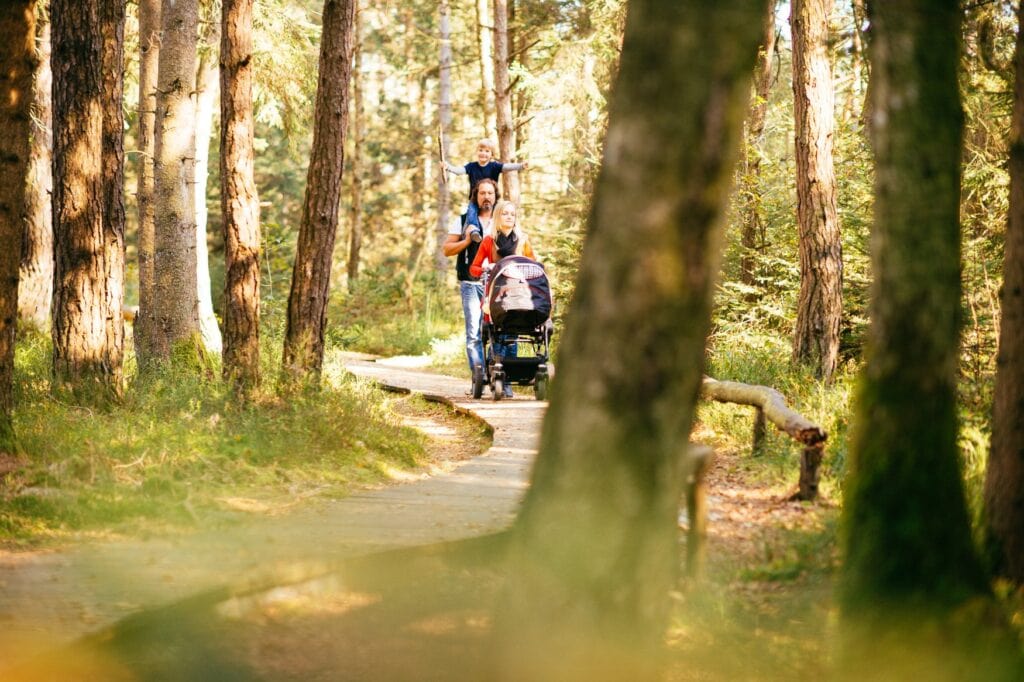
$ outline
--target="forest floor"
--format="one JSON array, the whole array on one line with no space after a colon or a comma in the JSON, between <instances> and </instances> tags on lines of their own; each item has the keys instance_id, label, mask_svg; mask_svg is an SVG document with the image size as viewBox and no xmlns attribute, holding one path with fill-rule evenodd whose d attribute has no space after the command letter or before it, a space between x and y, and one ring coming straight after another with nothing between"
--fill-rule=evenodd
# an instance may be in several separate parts
<instances>
[{"instance_id":1,"label":"forest floor","mask_svg":"<svg viewBox=\"0 0 1024 682\"><path fill-rule=\"evenodd\" d=\"M311 680L322 679L423 680L484 679L492 677L489 639L495 600L502 591L501 536L438 532L442 544L380 543L394 549L369 555L354 553L327 570L241 589L183 594L181 601L135 613L110 627L103 627L103 609L81 608L79 627L94 632L56 655L43 655L13 677L23 680L44 677L126 679L222 679ZM826 500L811 504L790 501L775 477L764 476L755 457L728 447L718 448L708 476L709 512L707 563L701 580L682 580L675 595L673 625L668 634L670 680L803 679L828 677L832 616L831 578L836 564L835 535L836 506ZM538 441L542 405L521 394L512 402L469 401L463 394L465 382L413 370L375 365L365 369L374 379L418 391L448 394L447 399L495 424L495 445L509 447L501 427L509 427L509 410L527 410L531 418L514 429L520 451L531 458L529 443ZM438 460L434 479L460 469L457 461L472 453L460 446L449 425L433 421L418 425L437 436L432 440ZM35 600L73 585L62 584L58 573L25 584ZM0 620L11 620L11 589L19 583L0 573L6 604L0 611ZM478 531L501 530L511 517L503 509ZM390 504L373 511L387 526L393 510ZM697 439L715 445L715 435L697 429ZM448 523L459 523L455 504L446 513ZM486 472L476 472L476 485L489 486ZM426 525L441 528L447 521L438 518ZM686 555L681 533L680 558ZM227 560L221 572L233 569Z\"/></svg>"}]
</instances>

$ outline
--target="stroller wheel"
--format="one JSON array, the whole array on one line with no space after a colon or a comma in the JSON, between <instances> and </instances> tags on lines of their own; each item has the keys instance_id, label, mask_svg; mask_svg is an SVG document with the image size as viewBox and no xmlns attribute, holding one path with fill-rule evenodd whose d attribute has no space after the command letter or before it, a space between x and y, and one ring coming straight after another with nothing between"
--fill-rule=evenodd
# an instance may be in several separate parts
<instances>
[{"instance_id":1,"label":"stroller wheel","mask_svg":"<svg viewBox=\"0 0 1024 682\"><path fill-rule=\"evenodd\" d=\"M548 389L548 376L543 373L538 373L535 380L534 389L535 396L537 400L546 400Z\"/></svg>"},{"instance_id":2,"label":"stroller wheel","mask_svg":"<svg viewBox=\"0 0 1024 682\"><path fill-rule=\"evenodd\" d=\"M484 383L484 376L483 367L480 365L475 365L473 369L472 382L472 397L475 399L480 399L482 395Z\"/></svg>"},{"instance_id":3,"label":"stroller wheel","mask_svg":"<svg viewBox=\"0 0 1024 682\"><path fill-rule=\"evenodd\" d=\"M504 380L500 377L495 377L493 384L493 400L500 401L504 396Z\"/></svg>"}]
</instances>

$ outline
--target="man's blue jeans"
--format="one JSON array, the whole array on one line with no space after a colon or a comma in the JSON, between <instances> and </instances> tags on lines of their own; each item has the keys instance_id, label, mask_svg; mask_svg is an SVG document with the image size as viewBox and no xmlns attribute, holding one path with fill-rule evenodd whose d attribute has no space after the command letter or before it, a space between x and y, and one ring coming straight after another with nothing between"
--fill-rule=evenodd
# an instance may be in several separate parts
<instances>
[{"instance_id":1,"label":"man's blue jeans","mask_svg":"<svg viewBox=\"0 0 1024 682\"><path fill-rule=\"evenodd\" d=\"M466 351L471 374L475 365L484 365L481 337L482 304L483 294L483 284L478 281L460 281L460 291L465 321Z\"/></svg>"}]
</instances>

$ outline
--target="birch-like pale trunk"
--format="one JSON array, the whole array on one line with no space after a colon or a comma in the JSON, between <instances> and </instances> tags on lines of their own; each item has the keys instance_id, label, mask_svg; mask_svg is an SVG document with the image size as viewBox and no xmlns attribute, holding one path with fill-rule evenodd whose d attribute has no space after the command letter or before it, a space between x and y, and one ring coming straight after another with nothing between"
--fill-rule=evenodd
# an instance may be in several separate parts
<instances>
[{"instance_id":1,"label":"birch-like pale trunk","mask_svg":"<svg viewBox=\"0 0 1024 682\"><path fill-rule=\"evenodd\" d=\"M450 10L448 0L440 0L438 9L439 15L440 48L439 55L439 91L438 114L441 154L445 160L450 160L450 148L448 142L448 134L452 124L451 85L452 54L450 39ZM434 269L440 280L448 270L448 259L443 252L442 245L446 239L451 217L451 194L446 179L446 170L439 164L438 169L438 212L435 233L434 258Z\"/></svg>"},{"instance_id":2,"label":"birch-like pale trunk","mask_svg":"<svg viewBox=\"0 0 1024 682\"><path fill-rule=\"evenodd\" d=\"M515 131L512 108L511 84L509 70L508 5L508 0L493 0L494 22L494 68L496 121L500 162L513 162L516 148ZM502 184L502 196L515 203L519 201L519 182L518 173L510 172L501 174Z\"/></svg>"},{"instance_id":3,"label":"birch-like pale trunk","mask_svg":"<svg viewBox=\"0 0 1024 682\"><path fill-rule=\"evenodd\" d=\"M154 204L155 226L154 251L154 331L152 348L155 358L168 362L176 349L185 345L202 355L197 289L196 222L192 185L195 180L194 162L196 115L194 98L196 91L198 20L197 0L164 0L161 19L162 34L157 81L154 156ZM182 356L193 356L193 351L185 351Z\"/></svg>"},{"instance_id":4,"label":"birch-like pale trunk","mask_svg":"<svg viewBox=\"0 0 1024 682\"><path fill-rule=\"evenodd\" d=\"M196 265L200 331L204 347L210 351L221 353L223 345L221 333L213 307L212 290L209 267L207 189L209 178L209 161L213 120L220 87L219 68L215 55L210 54L201 58L197 79L198 91L196 96L195 181L192 185L196 220ZM210 36L211 43L219 41L219 33Z\"/></svg>"},{"instance_id":5,"label":"birch-like pale trunk","mask_svg":"<svg viewBox=\"0 0 1024 682\"><path fill-rule=\"evenodd\" d=\"M154 358L155 326L154 292L155 288L154 263L155 226L154 203L154 156L157 76L160 46L161 0L139 0L138 12L139 32L139 76L137 182L136 201L138 213L137 252L138 265L139 309L133 324L133 340L138 364L142 369Z\"/></svg>"}]
</instances>

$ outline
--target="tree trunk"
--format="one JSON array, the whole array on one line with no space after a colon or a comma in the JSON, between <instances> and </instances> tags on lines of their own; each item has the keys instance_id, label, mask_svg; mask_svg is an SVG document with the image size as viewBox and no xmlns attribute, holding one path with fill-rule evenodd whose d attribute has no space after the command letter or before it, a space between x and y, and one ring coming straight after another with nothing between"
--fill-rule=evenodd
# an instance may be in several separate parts
<instances>
[{"instance_id":1,"label":"tree trunk","mask_svg":"<svg viewBox=\"0 0 1024 682\"><path fill-rule=\"evenodd\" d=\"M325 0L324 6L317 95L314 117L314 136L295 262L288 304L287 325L283 357L284 370L289 379L308 377L318 379L323 359L326 310L342 180L348 108L348 87L352 69L353 30L355 21L355 0Z\"/></svg>"},{"instance_id":2,"label":"tree trunk","mask_svg":"<svg viewBox=\"0 0 1024 682\"><path fill-rule=\"evenodd\" d=\"M1024 585L1024 33L1018 32L1015 59L1016 81L1009 155L1010 192L1009 201L1009 218L1005 241L1003 283L1001 294L1002 311L994 398L991 446L984 490L987 549L995 574ZM1024 4L1018 10L1018 25L1024 25Z\"/></svg>"},{"instance_id":3,"label":"tree trunk","mask_svg":"<svg viewBox=\"0 0 1024 682\"><path fill-rule=\"evenodd\" d=\"M201 59L197 73L195 152L194 156L195 180L191 185L196 221L196 253L197 295L200 333L205 348L218 353L222 352L222 338L214 310L209 266L207 190L209 175L209 156L215 105L219 92L219 67L215 54L208 54ZM217 28L208 38L211 47L219 43L219 23Z\"/></svg>"},{"instance_id":4,"label":"tree trunk","mask_svg":"<svg viewBox=\"0 0 1024 682\"><path fill-rule=\"evenodd\" d=\"M639 0L629 3L619 76L610 104L609 129L575 292L532 483L517 521L510 551L509 583L495 627L503 654L498 663L501 676L508 679L653 679L679 565L677 516L686 472L682 464L701 382L713 282L718 269L721 232L759 38L763 1L733 0L719 2Z\"/></svg>"},{"instance_id":5,"label":"tree trunk","mask_svg":"<svg viewBox=\"0 0 1024 682\"><path fill-rule=\"evenodd\" d=\"M870 320L866 361L856 403L844 508L846 534L842 608L851 619L906 607L945 614L988 588L973 548L958 462L956 405L960 291L959 231L960 167L963 117L957 79L958 62L959 10L955 2L936 3L931 0L894 0L870 4L874 120L872 140L876 161Z\"/></svg>"},{"instance_id":6,"label":"tree trunk","mask_svg":"<svg viewBox=\"0 0 1024 682\"><path fill-rule=\"evenodd\" d=\"M851 35L851 84L844 113L845 118L847 121L859 114L862 109L858 109L857 105L862 102L864 95L865 70L864 65L864 47L861 28L865 17L864 0L851 0L851 12L853 23L853 29Z\"/></svg>"},{"instance_id":7,"label":"tree trunk","mask_svg":"<svg viewBox=\"0 0 1024 682\"><path fill-rule=\"evenodd\" d=\"M512 162L515 150L514 124L512 114L511 89L509 69L508 28L508 13L507 0L494 0L494 67L496 116L500 162ZM518 173L502 173L502 196L518 204L519 190Z\"/></svg>"},{"instance_id":8,"label":"tree trunk","mask_svg":"<svg viewBox=\"0 0 1024 682\"><path fill-rule=\"evenodd\" d=\"M31 123L30 111L36 55L35 48L35 0L26 0L19 2L6 2L0 5L0 69L0 243L6 245L0 251L0 453L12 453L16 449L12 424L14 352L18 299L18 273L20 265L22 237L25 229L25 189L29 171Z\"/></svg>"},{"instance_id":9,"label":"tree trunk","mask_svg":"<svg viewBox=\"0 0 1024 682\"><path fill-rule=\"evenodd\" d=\"M104 202L103 209L103 246L108 264L106 272L105 294L109 311L114 314L105 321L108 343L117 355L111 359L119 391L121 377L124 340L124 327L122 309L124 304L126 212L124 198L125 173L124 162L124 36L127 6L123 0L100 0L100 17L103 46L101 107L103 112L102 166Z\"/></svg>"},{"instance_id":10,"label":"tree trunk","mask_svg":"<svg viewBox=\"0 0 1024 682\"><path fill-rule=\"evenodd\" d=\"M442 159L449 159L450 153L448 142L448 134L452 124L451 85L452 53L450 39L449 8L448 0L439 0L439 30L440 34L439 63L439 85L438 124ZM446 239L451 217L451 197L446 180L446 171L439 163L438 170L438 214L435 232L434 269L438 279L442 279L448 268L448 258L443 254L442 245Z\"/></svg>"},{"instance_id":11,"label":"tree trunk","mask_svg":"<svg viewBox=\"0 0 1024 682\"><path fill-rule=\"evenodd\" d=\"M41 330L49 330L53 285L52 165L52 74L50 61L51 43L49 16L44 12L37 25L36 61L32 97L32 130L29 166L29 180L25 186L25 209L26 217L24 239L20 265L20 280L18 294L18 317L21 322L32 325Z\"/></svg>"},{"instance_id":12,"label":"tree trunk","mask_svg":"<svg viewBox=\"0 0 1024 682\"><path fill-rule=\"evenodd\" d=\"M793 0L791 18L793 41L793 83L795 108L797 187L797 215L799 227L801 282L793 349L794 360L811 364L819 377L829 381L837 367L842 306L842 249L836 203L836 184L833 166L834 96L828 50L828 19L834 0Z\"/></svg>"},{"instance_id":13,"label":"tree trunk","mask_svg":"<svg viewBox=\"0 0 1024 682\"><path fill-rule=\"evenodd\" d=\"M196 221L192 185L195 180L195 140L196 112L193 100L196 90L198 25L198 0L164 0L161 15L162 39L159 58L156 103L154 158L154 204L155 216L154 261L154 301L155 324L152 349L156 359L170 361L173 352L180 348L184 359L202 354L197 289Z\"/></svg>"},{"instance_id":14,"label":"tree trunk","mask_svg":"<svg viewBox=\"0 0 1024 682\"><path fill-rule=\"evenodd\" d=\"M260 322L260 233L258 196L254 176L254 125L252 95L254 78L253 59L253 0L224 0L222 12L221 67L221 140L220 155L221 195L226 265L223 368L224 376L244 390L258 386L260 382L259 326Z\"/></svg>"},{"instance_id":15,"label":"tree trunk","mask_svg":"<svg viewBox=\"0 0 1024 682\"><path fill-rule=\"evenodd\" d=\"M495 129L495 113L491 103L494 90L494 71L492 29L492 23L489 16L488 0L475 0L475 5L477 24L477 45L479 49L480 82L478 87L479 97L478 109L481 116L482 128L484 136L490 137Z\"/></svg>"},{"instance_id":16,"label":"tree trunk","mask_svg":"<svg viewBox=\"0 0 1024 682\"><path fill-rule=\"evenodd\" d=\"M136 355L140 367L144 367L155 355L154 341L155 327L154 292L155 287L154 264L155 225L154 204L154 133L156 110L156 95L161 19L161 0L139 0L138 14L140 51L139 64L138 147L137 187L138 229L137 243L139 290L139 310L133 324L133 336Z\"/></svg>"},{"instance_id":17,"label":"tree trunk","mask_svg":"<svg viewBox=\"0 0 1024 682\"><path fill-rule=\"evenodd\" d=\"M363 147L365 133L364 129L363 92L361 71L363 43L362 36L362 11L357 8L355 12L355 27L354 62L352 78L352 115L353 151L350 169L352 176L351 188L352 196L350 210L348 256L347 261L347 290L352 291L359 274L362 240L363 207L362 202Z\"/></svg>"},{"instance_id":18,"label":"tree trunk","mask_svg":"<svg viewBox=\"0 0 1024 682\"><path fill-rule=\"evenodd\" d=\"M123 329L121 308L123 292L123 204L118 187L109 186L123 177L117 168L118 143L111 119L119 119L120 101L104 100L121 87L114 82L122 73L122 66L114 62L118 51L103 38L119 31L117 2L54 0L51 4L53 63L62 65L54 74L54 173L53 211L55 256L53 328L53 365L57 388L69 388L81 401L106 400L120 395Z\"/></svg>"},{"instance_id":19,"label":"tree trunk","mask_svg":"<svg viewBox=\"0 0 1024 682\"><path fill-rule=\"evenodd\" d=\"M764 225L761 206L760 166L764 150L762 146L770 92L775 48L775 11L774 2L768 2L764 13L762 27L762 40L754 75L754 96L747 122L747 136L743 150L745 171L742 178L745 188L743 195L744 206L741 239L742 249L740 275L741 282L749 287L756 286L756 253L759 241L764 242ZM747 300L754 300L757 296L749 295Z\"/></svg>"}]
</instances>

